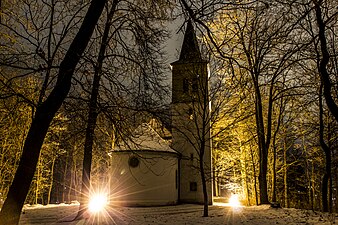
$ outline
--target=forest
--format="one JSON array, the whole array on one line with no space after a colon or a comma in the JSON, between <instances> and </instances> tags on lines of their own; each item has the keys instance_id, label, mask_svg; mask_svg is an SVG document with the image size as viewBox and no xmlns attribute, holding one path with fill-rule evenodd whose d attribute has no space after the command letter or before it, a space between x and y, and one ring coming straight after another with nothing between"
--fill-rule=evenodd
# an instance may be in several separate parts
<instances>
[{"instance_id":1,"label":"forest","mask_svg":"<svg viewBox=\"0 0 338 225\"><path fill-rule=\"evenodd\" d=\"M338 65L337 45L338 13L337 2L333 0L143 0L14 0L0 0L0 207L0 224L17 224L23 204L69 203L78 199L83 210L90 187L105 181L110 162L110 150L120 141L128 138L138 124L150 118L156 118L170 128L171 73L166 50L166 44L172 35L167 24L176 24L175 32L182 32L183 27L190 21L194 26L203 57L209 62L208 97L211 109L206 117L212 145L214 196L222 196L224 189L239 194L243 205L256 205L277 202L284 207L303 208L337 213L338 179Z\"/></svg>"}]
</instances>

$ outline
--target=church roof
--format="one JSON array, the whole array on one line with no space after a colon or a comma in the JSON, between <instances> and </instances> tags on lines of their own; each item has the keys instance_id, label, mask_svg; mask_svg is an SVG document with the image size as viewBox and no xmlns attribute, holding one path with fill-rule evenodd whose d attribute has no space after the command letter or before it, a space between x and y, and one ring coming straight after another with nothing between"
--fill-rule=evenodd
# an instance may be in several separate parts
<instances>
[{"instance_id":1,"label":"church roof","mask_svg":"<svg viewBox=\"0 0 338 225\"><path fill-rule=\"evenodd\" d=\"M172 149L169 142L161 138L159 134L147 123L143 123L136 128L132 137L122 143L121 143L112 151L143 151L166 152L178 154L178 152Z\"/></svg>"},{"instance_id":2,"label":"church roof","mask_svg":"<svg viewBox=\"0 0 338 225\"><path fill-rule=\"evenodd\" d=\"M196 62L203 62L206 60L203 60L201 54L196 36L196 34L193 26L191 21L190 19L187 23L186 30L184 36L184 38L181 49L179 60L173 63L177 63Z\"/></svg>"}]
</instances>

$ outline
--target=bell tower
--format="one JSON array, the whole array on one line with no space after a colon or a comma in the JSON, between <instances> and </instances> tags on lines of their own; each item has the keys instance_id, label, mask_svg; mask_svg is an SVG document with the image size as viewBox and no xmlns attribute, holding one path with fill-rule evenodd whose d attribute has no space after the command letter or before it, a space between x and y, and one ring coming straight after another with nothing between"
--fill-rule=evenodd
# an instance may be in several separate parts
<instances>
[{"instance_id":1,"label":"bell tower","mask_svg":"<svg viewBox=\"0 0 338 225\"><path fill-rule=\"evenodd\" d=\"M202 58L194 29L191 21L188 21L180 54L179 59L171 64L172 68L172 103L171 107L172 113L172 148L179 152L181 156L179 172L179 201L186 203L204 203L203 190L203 184L202 179L204 179L208 196L208 203L212 205L212 170L210 130L210 110L208 92L208 62Z\"/></svg>"}]
</instances>

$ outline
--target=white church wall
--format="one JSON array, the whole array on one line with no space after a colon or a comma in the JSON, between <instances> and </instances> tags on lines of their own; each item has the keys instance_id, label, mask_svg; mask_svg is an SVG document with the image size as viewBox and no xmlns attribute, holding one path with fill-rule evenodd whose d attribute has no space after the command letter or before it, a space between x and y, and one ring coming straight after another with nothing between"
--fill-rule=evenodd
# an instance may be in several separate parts
<instances>
[{"instance_id":1,"label":"white church wall","mask_svg":"<svg viewBox=\"0 0 338 225\"><path fill-rule=\"evenodd\" d=\"M200 135L196 134L195 119L190 120L188 114L189 104L183 103L177 103L172 106L173 124L172 136L174 141L172 143L172 148L181 153L182 157L180 163L180 190L181 202L188 203L197 203L202 204L204 201L203 193L200 170L199 145L199 139ZM210 133L207 134L205 150L203 159L204 165L204 171L207 181L208 203L212 205L212 195L211 172L211 159Z\"/></svg>"},{"instance_id":2,"label":"white church wall","mask_svg":"<svg viewBox=\"0 0 338 225\"><path fill-rule=\"evenodd\" d=\"M110 190L112 196L111 200L112 204L135 206L169 205L177 203L178 197L178 186L177 182L178 166L178 159L176 154L164 152L158 152L136 151L136 154L130 151L124 151L120 152L112 152Z\"/></svg>"}]
</instances>

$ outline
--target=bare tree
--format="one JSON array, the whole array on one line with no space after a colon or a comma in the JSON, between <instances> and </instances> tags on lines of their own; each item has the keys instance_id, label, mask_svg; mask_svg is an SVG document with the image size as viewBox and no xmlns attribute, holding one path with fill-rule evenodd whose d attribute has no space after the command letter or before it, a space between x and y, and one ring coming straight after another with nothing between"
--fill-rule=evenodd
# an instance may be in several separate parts
<instances>
[{"instance_id":1,"label":"bare tree","mask_svg":"<svg viewBox=\"0 0 338 225\"><path fill-rule=\"evenodd\" d=\"M7 92L5 87L1 85L0 92L0 105L1 103L0 118L1 135L0 142L0 184L1 206L7 194L8 190L13 178L13 175L16 169L21 156L23 143L31 122L32 114L32 110L31 106L17 97ZM34 92L30 92L33 90L26 90L21 93L24 93L26 97L30 99L36 97ZM15 90L21 89L23 83L19 82L12 82L11 88ZM29 83L33 86L35 86L36 82L25 80L24 83Z\"/></svg>"},{"instance_id":2,"label":"bare tree","mask_svg":"<svg viewBox=\"0 0 338 225\"><path fill-rule=\"evenodd\" d=\"M114 0L112 4L108 14L102 38L100 50L98 54L97 64L95 68L90 100L89 107L88 119L86 131L86 136L84 148L83 170L82 177L82 187L81 192L79 214L77 217L80 218L87 206L87 201L85 200L89 198L90 188L91 187L90 180L90 175L92 160L92 152L94 137L94 131L96 126L96 122L98 114L98 109L97 102L98 98L100 81L103 61L105 57L105 53L108 43L109 33L111 26L113 17L119 2L118 0Z\"/></svg>"},{"instance_id":3,"label":"bare tree","mask_svg":"<svg viewBox=\"0 0 338 225\"><path fill-rule=\"evenodd\" d=\"M314 62L307 61L307 67L316 68L321 81L320 80L321 85L316 89L319 89L318 111L319 117L318 121L319 143L324 153L325 162L324 164L325 170L322 180L322 187L321 191L323 211L327 211L331 210L332 181L332 177L331 173L332 167L332 151L329 146L325 139L326 121L323 119L325 106L322 101L322 95L324 96L326 104L332 115L337 122L337 95L335 81L337 80L336 61L336 52L335 54L336 45L335 41L336 37L334 31L337 25L336 19L338 13L335 7L335 3L331 1L306 1L304 4L299 5L299 8L311 12L304 22L303 28L305 33L312 39L312 45L313 53L308 54Z\"/></svg>"},{"instance_id":4,"label":"bare tree","mask_svg":"<svg viewBox=\"0 0 338 225\"><path fill-rule=\"evenodd\" d=\"M318 68L319 73L323 83L324 92L324 96L326 101L326 103L332 114L335 118L338 123L338 107L333 94L332 91L333 84L331 80L330 74L328 70L328 65L330 61L330 55L328 44L328 38L326 34L327 28L332 21L336 21L338 14L337 10L330 13L325 20L322 11L325 6L329 8L324 9L328 11L330 7L334 7L330 1L314 0L313 3L315 11L317 24L318 28L318 37L320 42L321 58Z\"/></svg>"},{"instance_id":5,"label":"bare tree","mask_svg":"<svg viewBox=\"0 0 338 225\"><path fill-rule=\"evenodd\" d=\"M88 106L88 113L84 151L81 198L81 202L78 217L81 218L82 214L86 210L88 197L90 196L90 189L94 188L90 182L95 132L98 117L100 113L102 118L111 120L116 132L124 132L119 128L124 126L128 118L120 119L121 114L117 112L129 106L129 110L139 114L145 111L151 111L163 91L161 82L163 76L161 72L162 67L161 62L163 54L158 48L167 35L161 26L155 23L168 18L164 14L170 7L170 3L149 1L143 2L143 6L138 6L136 1L127 1L117 0L107 5L107 14L104 22L102 34L100 24L98 26L98 35L101 40L99 44L99 51L95 60L90 59L91 54L95 53L95 42L92 42L88 52L88 56L83 59L84 63L81 65L92 64L93 70L93 75ZM111 107L115 108L115 112L109 112ZM126 96L120 95L127 90ZM127 40L120 37L127 37ZM129 99L124 101L119 99ZM108 115L113 113L113 117Z\"/></svg>"},{"instance_id":6,"label":"bare tree","mask_svg":"<svg viewBox=\"0 0 338 225\"><path fill-rule=\"evenodd\" d=\"M0 214L0 218L1 224L18 224L22 208L30 186L36 167L43 142L50 124L54 116L69 92L73 73L78 62L87 45L98 20L104 7L105 1L101 0L102 1L93 1L90 5L87 13L79 30L71 43L63 60L61 61L56 83L54 88L44 102L37 106L36 111L26 138L20 163Z\"/></svg>"}]
</instances>

